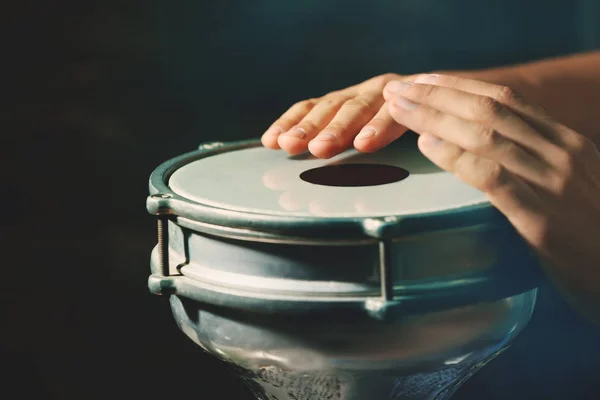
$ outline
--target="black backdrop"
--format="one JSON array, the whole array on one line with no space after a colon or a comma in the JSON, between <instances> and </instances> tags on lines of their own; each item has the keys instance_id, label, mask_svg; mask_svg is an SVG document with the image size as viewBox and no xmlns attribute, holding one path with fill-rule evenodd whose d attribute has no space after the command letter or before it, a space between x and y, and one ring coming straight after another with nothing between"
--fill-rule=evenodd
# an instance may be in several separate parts
<instances>
[{"instance_id":1,"label":"black backdrop","mask_svg":"<svg viewBox=\"0 0 600 400\"><path fill-rule=\"evenodd\" d=\"M147 293L148 255L155 241L154 222L145 212L147 175L159 162L194 148L200 141L257 138L273 119L295 101L337 89L385 72L409 73L437 69L485 67L563 54L598 47L600 10L596 0L544 1L405 0L368 2L308 0L292 2L259 0L185 1L120 1L88 2L61 0L43 3L24 1L3 5L0 28L3 42L0 171L1 302L0 355L5 372L0 375L0 383L6 398L85 399L158 398L249 399L244 388L219 364L206 356L176 329L165 303ZM456 399L597 399L600 331L574 314L548 286L543 286L533 323L513 347L466 384Z\"/></svg>"}]
</instances>

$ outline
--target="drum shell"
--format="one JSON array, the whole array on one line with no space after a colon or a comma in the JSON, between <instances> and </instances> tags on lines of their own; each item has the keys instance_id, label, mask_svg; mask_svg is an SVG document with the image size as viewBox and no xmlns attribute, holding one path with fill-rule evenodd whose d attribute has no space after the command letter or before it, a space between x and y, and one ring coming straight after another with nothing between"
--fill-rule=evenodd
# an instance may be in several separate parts
<instances>
[{"instance_id":1,"label":"drum shell","mask_svg":"<svg viewBox=\"0 0 600 400\"><path fill-rule=\"evenodd\" d=\"M529 256L527 247L510 232L496 226L480 226L406 237L390 242L396 299L389 303L392 310L385 319L375 318L369 311L369 301L380 298L378 242L305 244L265 243L218 237L191 229L180 219L169 223L170 254L173 276L162 278L188 283L173 286L174 294L169 296L175 322L185 334L208 353L235 366L239 376L260 386L257 392L274 390L272 385L260 377L266 372L277 381L285 379L310 385L313 379L346 382L351 393L343 399L360 399L368 397L386 398L398 385L398 377L403 377L404 389L414 390L405 382L433 379L440 383L438 391L448 391L508 347L529 322L535 305L536 289L520 291L513 285L516 294L508 296L505 287L489 297L475 292L470 300L465 296L455 305L451 299L442 300L429 293L411 306L409 300L411 286L435 285L445 280L451 282L472 275L494 276L494 270L500 269L503 275L512 268L519 268ZM425 251L427 246L436 250Z\"/></svg>"},{"instance_id":2,"label":"drum shell","mask_svg":"<svg viewBox=\"0 0 600 400\"><path fill-rule=\"evenodd\" d=\"M507 347L529 322L535 305L536 289L502 300L435 312L416 314L388 321L375 320L365 315L331 312L305 314L301 316L278 314L258 314L218 307L209 307L196 301L172 295L170 301L173 315L180 329L196 343L211 354L246 370L253 371L266 367L298 373L336 374L340 372L381 373L398 376L430 372L457 365L475 365Z\"/></svg>"},{"instance_id":3,"label":"drum shell","mask_svg":"<svg viewBox=\"0 0 600 400\"><path fill-rule=\"evenodd\" d=\"M219 237L199 231L192 221L177 217L168 224L170 278L159 278L161 288L165 287L164 280L172 281L180 295L204 302L237 308L268 312L282 308L288 311L305 308L328 307L359 303L364 307L366 302L381 295L381 241L370 239L351 241L321 240L314 243L291 243L261 242ZM523 241L504 225L489 224L405 236L386 242L390 255L388 262L396 297L403 300L401 313L431 311L486 301L502 299L531 289L537 270L530 268L536 261ZM158 259L156 248L152 263L156 279ZM459 287L470 280L487 284L483 285Z\"/></svg>"},{"instance_id":4,"label":"drum shell","mask_svg":"<svg viewBox=\"0 0 600 400\"><path fill-rule=\"evenodd\" d=\"M429 291L411 307L410 288L455 281L471 275L493 276L497 269L506 277L509 270L523 275L523 264L529 257L528 248L510 231L494 225L478 226L404 237L391 242L393 285L399 301L390 302L392 311L383 322L368 312L369 302L380 296L378 241L370 240L352 243L325 242L304 244L268 243L218 237L191 229L192 224L180 219L169 222L169 251L172 276L163 278L176 282L171 300L173 315L182 331L207 351L244 368L254 369L266 365L301 371L325 371L342 368L353 370L423 370L440 368L460 359L468 363L488 357L508 345L528 322L534 307L536 290L522 290L510 295L503 291L487 297L481 293L474 293L468 304L448 300L430 299ZM156 250L153 255L153 266L157 258Z\"/></svg>"}]
</instances>

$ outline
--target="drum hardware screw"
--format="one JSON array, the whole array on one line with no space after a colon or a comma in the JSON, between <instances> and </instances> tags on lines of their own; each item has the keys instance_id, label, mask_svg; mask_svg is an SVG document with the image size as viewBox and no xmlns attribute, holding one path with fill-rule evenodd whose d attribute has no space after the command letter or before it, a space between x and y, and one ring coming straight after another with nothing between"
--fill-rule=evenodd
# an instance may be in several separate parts
<instances>
[{"instance_id":1,"label":"drum hardware screw","mask_svg":"<svg viewBox=\"0 0 600 400\"><path fill-rule=\"evenodd\" d=\"M154 194L150 197L154 198L161 199L167 199L173 197L169 194Z\"/></svg>"},{"instance_id":2,"label":"drum hardware screw","mask_svg":"<svg viewBox=\"0 0 600 400\"><path fill-rule=\"evenodd\" d=\"M162 276L169 276L169 268L168 229L168 218L165 214L158 217L157 225L158 241L159 267L159 274Z\"/></svg>"}]
</instances>

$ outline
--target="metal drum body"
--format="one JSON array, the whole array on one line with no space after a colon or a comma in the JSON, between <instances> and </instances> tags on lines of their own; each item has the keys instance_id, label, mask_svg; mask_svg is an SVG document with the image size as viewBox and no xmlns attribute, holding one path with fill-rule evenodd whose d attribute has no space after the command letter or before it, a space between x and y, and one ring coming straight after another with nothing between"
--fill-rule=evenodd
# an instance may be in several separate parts
<instances>
[{"instance_id":1,"label":"metal drum body","mask_svg":"<svg viewBox=\"0 0 600 400\"><path fill-rule=\"evenodd\" d=\"M359 154L351 150L331 160L318 160L308 156L292 157L260 147L258 143L211 144L163 164L151 174L148 211L159 217L159 242L152 254L151 292L169 296L174 317L181 330L206 351L232 363L261 399L291 400L296 399L430 399L447 397L468 377L507 346L528 323L534 308L538 271L536 259L505 218L481 194L425 160L408 139L377 154ZM336 187L307 183L298 177L306 169L353 163L395 165L406 169L411 175L397 182L369 187Z\"/></svg>"}]
</instances>

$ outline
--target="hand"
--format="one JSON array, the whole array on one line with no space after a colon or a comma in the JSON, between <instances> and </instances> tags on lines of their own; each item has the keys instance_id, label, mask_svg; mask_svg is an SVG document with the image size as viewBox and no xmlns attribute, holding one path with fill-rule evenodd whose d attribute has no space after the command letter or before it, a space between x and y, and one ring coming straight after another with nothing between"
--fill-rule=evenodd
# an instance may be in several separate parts
<instances>
[{"instance_id":1,"label":"hand","mask_svg":"<svg viewBox=\"0 0 600 400\"><path fill-rule=\"evenodd\" d=\"M385 146L402 135L407 129L395 123L389 114L383 96L383 88L390 80L403 78L394 74L385 74L348 88L330 93L320 98L305 100L295 104L276 121L262 136L263 146L273 149L282 149L292 155L309 151L314 155L321 158L330 158L354 145L359 150L365 152L373 152ZM355 138L359 131L363 132L362 136Z\"/></svg>"},{"instance_id":2,"label":"hand","mask_svg":"<svg viewBox=\"0 0 600 400\"><path fill-rule=\"evenodd\" d=\"M545 262L546 272L573 305L596 321L600 321L600 153L592 141L550 118L542 109L525 101L508 88L478 81L449 76L423 75L410 82L394 81L387 84L384 93L389 113L396 122L420 134L418 145L423 154L441 168L453 173L460 179L486 193L491 203L503 213L523 237Z\"/></svg>"}]
</instances>

